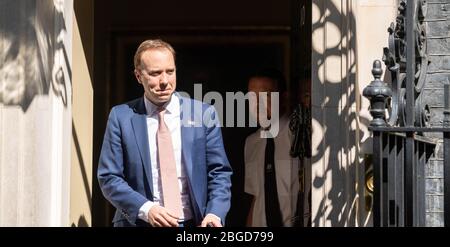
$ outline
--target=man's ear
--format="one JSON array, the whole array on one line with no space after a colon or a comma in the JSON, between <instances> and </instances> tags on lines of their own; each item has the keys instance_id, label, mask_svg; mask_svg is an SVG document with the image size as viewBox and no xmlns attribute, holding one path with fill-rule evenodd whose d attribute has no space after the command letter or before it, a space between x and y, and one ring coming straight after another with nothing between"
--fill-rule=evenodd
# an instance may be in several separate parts
<instances>
[{"instance_id":1,"label":"man's ear","mask_svg":"<svg viewBox=\"0 0 450 247\"><path fill-rule=\"evenodd\" d=\"M141 75L140 74L137 70L136 68L134 71L134 73L136 78L139 83L142 84L141 80L139 79L141 79Z\"/></svg>"}]
</instances>

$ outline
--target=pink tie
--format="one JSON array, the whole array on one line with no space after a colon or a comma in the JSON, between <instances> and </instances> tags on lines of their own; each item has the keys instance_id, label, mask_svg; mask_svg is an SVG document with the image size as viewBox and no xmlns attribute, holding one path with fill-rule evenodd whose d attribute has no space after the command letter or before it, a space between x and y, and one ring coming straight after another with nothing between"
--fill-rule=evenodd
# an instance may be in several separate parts
<instances>
[{"instance_id":1,"label":"pink tie","mask_svg":"<svg viewBox=\"0 0 450 247\"><path fill-rule=\"evenodd\" d=\"M159 125L157 133L158 156L159 158L160 172L162 184L163 197L164 207L172 214L177 217L180 217L182 210L182 206L179 186L176 165L171 136L171 134L165 123L164 118L165 109L159 109Z\"/></svg>"}]
</instances>

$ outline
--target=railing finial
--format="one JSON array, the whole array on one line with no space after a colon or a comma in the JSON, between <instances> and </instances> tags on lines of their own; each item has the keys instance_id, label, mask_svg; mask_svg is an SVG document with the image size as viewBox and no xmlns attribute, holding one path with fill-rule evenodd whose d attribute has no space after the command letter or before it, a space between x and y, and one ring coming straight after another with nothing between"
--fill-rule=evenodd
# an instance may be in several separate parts
<instances>
[{"instance_id":1,"label":"railing finial","mask_svg":"<svg viewBox=\"0 0 450 247\"><path fill-rule=\"evenodd\" d=\"M370 112L373 118L370 125L374 127L379 127L386 126L385 113L387 98L391 97L392 93L391 88L387 86L385 82L381 80L381 76L383 72L381 66L381 60L374 60L373 66L372 73L375 79L364 89L363 94L366 97L370 100L371 106Z\"/></svg>"},{"instance_id":2,"label":"railing finial","mask_svg":"<svg viewBox=\"0 0 450 247\"><path fill-rule=\"evenodd\" d=\"M381 76L383 72L381 66L381 61L379 60L375 60L373 63L372 75L374 76L375 80L380 80L381 78Z\"/></svg>"}]
</instances>

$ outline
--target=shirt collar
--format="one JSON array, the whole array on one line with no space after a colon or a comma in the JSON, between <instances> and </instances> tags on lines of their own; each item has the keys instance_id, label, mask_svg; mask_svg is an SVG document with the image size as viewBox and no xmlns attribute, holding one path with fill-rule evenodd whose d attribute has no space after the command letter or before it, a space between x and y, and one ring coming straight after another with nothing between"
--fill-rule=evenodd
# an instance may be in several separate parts
<instances>
[{"instance_id":1,"label":"shirt collar","mask_svg":"<svg viewBox=\"0 0 450 247\"><path fill-rule=\"evenodd\" d=\"M170 100L163 105L167 112L171 114L175 114L180 111L179 110L180 108L178 95L177 97L175 93L171 96ZM151 116L157 112L157 110L159 107L146 98L144 94L144 101L147 115Z\"/></svg>"}]
</instances>

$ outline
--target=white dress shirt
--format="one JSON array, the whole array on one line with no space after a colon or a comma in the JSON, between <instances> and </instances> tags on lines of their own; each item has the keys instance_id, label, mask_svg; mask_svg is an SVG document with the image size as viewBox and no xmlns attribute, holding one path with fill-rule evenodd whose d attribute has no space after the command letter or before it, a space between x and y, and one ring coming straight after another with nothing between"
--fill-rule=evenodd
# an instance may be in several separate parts
<instances>
[{"instance_id":1,"label":"white dress shirt","mask_svg":"<svg viewBox=\"0 0 450 247\"><path fill-rule=\"evenodd\" d=\"M190 197L188 189L188 178L186 174L185 166L181 157L182 153L180 115L180 102L178 97L174 94L173 94L169 102L164 105L166 111L164 115L164 119L167 126L171 133L172 139L173 149L175 157L178 180L178 184L180 189L183 212L180 217L179 221L188 220L192 219L193 215L190 203ZM148 213L152 206L157 205L163 206L162 186L160 176L160 165L157 161L157 144L156 135L158 127L158 115L157 108L159 107L150 102L144 95L145 106L147 113L147 125L149 149L151 160L151 168L154 200L146 202L140 209L138 216L141 219L148 222Z\"/></svg>"},{"instance_id":2,"label":"white dress shirt","mask_svg":"<svg viewBox=\"0 0 450 247\"><path fill-rule=\"evenodd\" d=\"M292 226L296 209L299 187L298 174L300 163L298 158L292 158L289 153L292 135L289 128L289 118L283 115L280 119L280 130L278 134L274 139L275 149L274 153L276 177L277 190L281 213L284 226ZM261 128L259 130L247 137L245 145L245 192L254 196L255 201L253 206L253 210L251 226L256 227L263 227L267 226L265 213L264 168L265 150L267 139L260 137Z\"/></svg>"}]
</instances>

